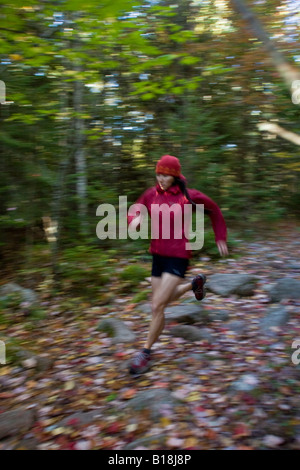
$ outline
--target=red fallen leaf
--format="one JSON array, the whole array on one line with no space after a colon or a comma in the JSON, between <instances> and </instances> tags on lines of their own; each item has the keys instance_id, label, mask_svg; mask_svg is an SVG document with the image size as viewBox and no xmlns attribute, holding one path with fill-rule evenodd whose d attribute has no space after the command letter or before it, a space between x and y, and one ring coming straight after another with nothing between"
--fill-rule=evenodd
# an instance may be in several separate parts
<instances>
[{"instance_id":1,"label":"red fallen leaf","mask_svg":"<svg viewBox=\"0 0 300 470\"><path fill-rule=\"evenodd\" d=\"M116 356L114 357L121 358L127 355L127 353L125 352L117 352L113 355Z\"/></svg>"},{"instance_id":2,"label":"red fallen leaf","mask_svg":"<svg viewBox=\"0 0 300 470\"><path fill-rule=\"evenodd\" d=\"M121 395L121 399L128 400L132 398L136 395L137 391L137 389L131 388L132 389L125 390Z\"/></svg>"},{"instance_id":3,"label":"red fallen leaf","mask_svg":"<svg viewBox=\"0 0 300 470\"><path fill-rule=\"evenodd\" d=\"M40 421L36 421L38 422L35 422L33 428L32 426L32 431L37 434L42 433L44 429L44 427Z\"/></svg>"},{"instance_id":4,"label":"red fallen leaf","mask_svg":"<svg viewBox=\"0 0 300 470\"><path fill-rule=\"evenodd\" d=\"M157 381L156 383L155 381L154 385L153 383L154 387L161 388L168 388L169 384L166 382Z\"/></svg>"},{"instance_id":5,"label":"red fallen leaf","mask_svg":"<svg viewBox=\"0 0 300 470\"><path fill-rule=\"evenodd\" d=\"M77 418L72 418L68 420L67 423L68 426L77 426L75 425L79 424L79 419Z\"/></svg>"},{"instance_id":6,"label":"red fallen leaf","mask_svg":"<svg viewBox=\"0 0 300 470\"><path fill-rule=\"evenodd\" d=\"M66 437L62 436L59 436L55 441L60 447L61 450L67 450L69 447L69 441Z\"/></svg>"},{"instance_id":7,"label":"red fallen leaf","mask_svg":"<svg viewBox=\"0 0 300 470\"><path fill-rule=\"evenodd\" d=\"M249 436L250 434L250 433L249 429L247 425L243 423L239 423L234 429L233 433L233 437L235 438L239 438Z\"/></svg>"},{"instance_id":8,"label":"red fallen leaf","mask_svg":"<svg viewBox=\"0 0 300 470\"><path fill-rule=\"evenodd\" d=\"M102 442L99 447L99 448L104 449L111 450L113 446L115 446L117 443L117 438L104 437L103 441Z\"/></svg>"},{"instance_id":9,"label":"red fallen leaf","mask_svg":"<svg viewBox=\"0 0 300 470\"><path fill-rule=\"evenodd\" d=\"M94 381L93 383L93 380L89 379L84 379L83 382L84 385L87 386L93 385Z\"/></svg>"},{"instance_id":10,"label":"red fallen leaf","mask_svg":"<svg viewBox=\"0 0 300 470\"><path fill-rule=\"evenodd\" d=\"M290 388L286 386L283 386L279 388L280 392L285 395L292 395L293 393Z\"/></svg>"},{"instance_id":11,"label":"red fallen leaf","mask_svg":"<svg viewBox=\"0 0 300 470\"><path fill-rule=\"evenodd\" d=\"M126 307L125 307L124 311L125 309L125 313L126 312L133 310L136 306L136 304L130 304Z\"/></svg>"},{"instance_id":12,"label":"red fallen leaf","mask_svg":"<svg viewBox=\"0 0 300 470\"><path fill-rule=\"evenodd\" d=\"M205 437L209 439L209 440L213 440L217 438L217 434L214 430L210 429L207 429L205 433Z\"/></svg>"},{"instance_id":13,"label":"red fallen leaf","mask_svg":"<svg viewBox=\"0 0 300 470\"><path fill-rule=\"evenodd\" d=\"M203 412L207 410L201 406L197 406L196 409L197 412Z\"/></svg>"},{"instance_id":14,"label":"red fallen leaf","mask_svg":"<svg viewBox=\"0 0 300 470\"><path fill-rule=\"evenodd\" d=\"M0 394L0 398L5 398L3 399L7 398L10 398L14 396L15 395L9 392L3 392L1 393Z\"/></svg>"},{"instance_id":15,"label":"red fallen leaf","mask_svg":"<svg viewBox=\"0 0 300 470\"><path fill-rule=\"evenodd\" d=\"M246 402L249 405L254 405L256 403L256 399L252 396L250 394L244 393L242 395L242 400Z\"/></svg>"},{"instance_id":16,"label":"red fallen leaf","mask_svg":"<svg viewBox=\"0 0 300 470\"><path fill-rule=\"evenodd\" d=\"M69 442L69 443L67 447L68 450L74 450L76 449L75 444L77 443L73 442Z\"/></svg>"},{"instance_id":17,"label":"red fallen leaf","mask_svg":"<svg viewBox=\"0 0 300 470\"><path fill-rule=\"evenodd\" d=\"M114 434L118 433L122 430L123 426L118 422L114 422L106 428L106 432L110 434Z\"/></svg>"},{"instance_id":18,"label":"red fallen leaf","mask_svg":"<svg viewBox=\"0 0 300 470\"><path fill-rule=\"evenodd\" d=\"M228 328L220 327L219 330L220 332L224 333L228 331Z\"/></svg>"}]
</instances>

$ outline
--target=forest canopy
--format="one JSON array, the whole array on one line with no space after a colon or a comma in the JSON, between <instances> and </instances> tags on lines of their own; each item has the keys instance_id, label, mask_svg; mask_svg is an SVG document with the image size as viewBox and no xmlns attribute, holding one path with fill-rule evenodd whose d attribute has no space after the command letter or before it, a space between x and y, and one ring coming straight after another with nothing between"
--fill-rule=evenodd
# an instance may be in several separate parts
<instances>
[{"instance_id":1,"label":"forest canopy","mask_svg":"<svg viewBox=\"0 0 300 470\"><path fill-rule=\"evenodd\" d=\"M0 221L2 246L13 231L41 226L43 218L49 217L58 223L60 240L69 243L80 236L96 243L96 207L103 202L117 204L120 195L126 195L131 202L154 181L155 162L164 154L174 155L180 159L189 186L203 190L220 205L225 216L232 224L240 222L242 213L246 226L261 221L279 220L289 215L299 217L299 146L270 128L275 125L297 137L299 130L299 103L292 96L277 68L272 55L259 36L236 7L244 2L221 0L141 1L117 0L113 2L88 0L83 4L76 0L41 1L27 0L9 0L0 6L0 76L2 87L0 142L0 159L2 178L0 193ZM288 0L268 0L246 3L286 63L298 71L299 65L299 15L296 3ZM263 127L268 121L269 129Z\"/></svg>"}]
</instances>

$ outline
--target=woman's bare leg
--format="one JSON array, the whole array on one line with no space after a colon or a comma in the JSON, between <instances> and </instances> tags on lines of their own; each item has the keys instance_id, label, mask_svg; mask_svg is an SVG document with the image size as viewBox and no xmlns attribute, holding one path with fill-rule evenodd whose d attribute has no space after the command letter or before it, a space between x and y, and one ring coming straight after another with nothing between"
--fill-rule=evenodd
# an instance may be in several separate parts
<instances>
[{"instance_id":1,"label":"woman's bare leg","mask_svg":"<svg viewBox=\"0 0 300 470\"><path fill-rule=\"evenodd\" d=\"M147 340L145 344L145 349L151 349L152 345L156 342L160 335L164 327L164 311L167 305L174 294L174 292L179 285L183 281L180 277L173 275L169 273L163 273L161 278L156 278L155 278L154 283L152 277L152 285L154 288L152 300L152 317L149 331ZM157 279L160 279L158 282Z\"/></svg>"},{"instance_id":2,"label":"woman's bare leg","mask_svg":"<svg viewBox=\"0 0 300 470\"><path fill-rule=\"evenodd\" d=\"M191 281L189 282L185 282L177 286L172 295L169 301L169 302L174 301L178 299L185 293L191 290L192 290L192 283Z\"/></svg>"}]
</instances>

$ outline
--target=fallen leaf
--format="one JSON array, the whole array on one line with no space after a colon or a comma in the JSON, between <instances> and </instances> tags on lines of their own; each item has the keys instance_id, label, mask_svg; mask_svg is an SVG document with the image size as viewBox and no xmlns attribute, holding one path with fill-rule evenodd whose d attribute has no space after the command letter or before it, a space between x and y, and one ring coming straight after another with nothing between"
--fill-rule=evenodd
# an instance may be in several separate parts
<instances>
[{"instance_id":1,"label":"fallen leaf","mask_svg":"<svg viewBox=\"0 0 300 470\"><path fill-rule=\"evenodd\" d=\"M137 392L137 390L132 388L132 389L125 390L125 391L121 393L121 399L128 400L132 399L136 394Z\"/></svg>"},{"instance_id":2,"label":"fallen leaf","mask_svg":"<svg viewBox=\"0 0 300 470\"><path fill-rule=\"evenodd\" d=\"M198 442L197 438L193 437L188 437L184 442L183 449L192 448L197 447L198 443Z\"/></svg>"},{"instance_id":3,"label":"fallen leaf","mask_svg":"<svg viewBox=\"0 0 300 470\"><path fill-rule=\"evenodd\" d=\"M72 381L67 381L64 386L64 390L67 391L73 390L75 387L75 381L71 380Z\"/></svg>"},{"instance_id":4,"label":"fallen leaf","mask_svg":"<svg viewBox=\"0 0 300 470\"><path fill-rule=\"evenodd\" d=\"M248 427L245 423L238 423L234 429L233 433L233 437L235 438L239 438L248 436L251 434Z\"/></svg>"},{"instance_id":5,"label":"fallen leaf","mask_svg":"<svg viewBox=\"0 0 300 470\"><path fill-rule=\"evenodd\" d=\"M284 438L278 436L272 435L265 435L263 439L263 443L268 447L275 448L284 443Z\"/></svg>"},{"instance_id":6,"label":"fallen leaf","mask_svg":"<svg viewBox=\"0 0 300 470\"><path fill-rule=\"evenodd\" d=\"M92 449L91 445L91 441L87 440L83 440L76 442L74 445L75 450L90 450Z\"/></svg>"},{"instance_id":7,"label":"fallen leaf","mask_svg":"<svg viewBox=\"0 0 300 470\"><path fill-rule=\"evenodd\" d=\"M178 438L172 437L167 440L167 446L173 448L181 448L183 446L184 442L183 440Z\"/></svg>"},{"instance_id":8,"label":"fallen leaf","mask_svg":"<svg viewBox=\"0 0 300 470\"><path fill-rule=\"evenodd\" d=\"M211 429L207 429L205 432L205 437L210 440L215 440L217 437L217 435L215 431Z\"/></svg>"},{"instance_id":9,"label":"fallen leaf","mask_svg":"<svg viewBox=\"0 0 300 470\"><path fill-rule=\"evenodd\" d=\"M166 417L162 417L161 419L160 417L160 422L163 427L166 427L170 425L171 423L170 419Z\"/></svg>"}]
</instances>

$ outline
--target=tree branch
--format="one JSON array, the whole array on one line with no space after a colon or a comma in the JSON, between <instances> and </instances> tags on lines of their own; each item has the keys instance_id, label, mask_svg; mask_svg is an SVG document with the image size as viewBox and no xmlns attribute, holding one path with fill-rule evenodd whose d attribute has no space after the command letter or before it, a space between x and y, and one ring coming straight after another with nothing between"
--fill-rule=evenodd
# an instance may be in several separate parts
<instances>
[{"instance_id":1,"label":"tree branch","mask_svg":"<svg viewBox=\"0 0 300 470\"><path fill-rule=\"evenodd\" d=\"M286 130L280 126L274 123L268 122L262 122L256 125L260 131L266 131L276 135L295 144L300 146L300 135L297 134Z\"/></svg>"},{"instance_id":2,"label":"tree branch","mask_svg":"<svg viewBox=\"0 0 300 470\"><path fill-rule=\"evenodd\" d=\"M297 68L290 64L276 46L274 41L270 39L261 22L243 0L231 0L232 3L235 9L247 23L257 37L262 43L265 48L270 55L277 70L290 90L292 97L293 104L299 104L300 101L295 99L295 93L298 97L300 81L300 72ZM297 91L294 90L297 86Z\"/></svg>"}]
</instances>

